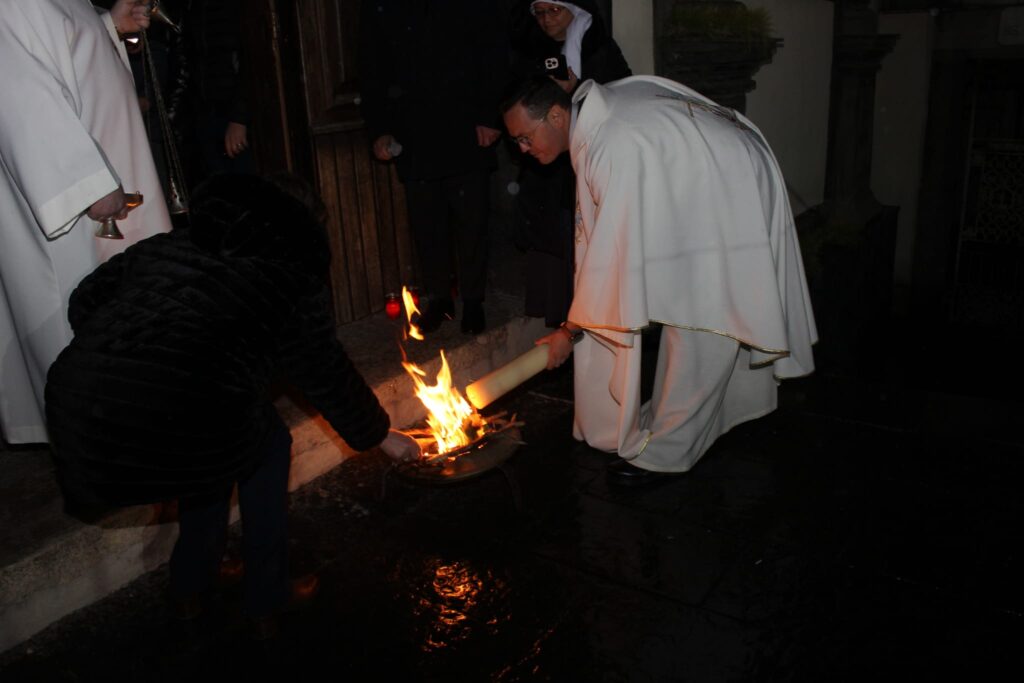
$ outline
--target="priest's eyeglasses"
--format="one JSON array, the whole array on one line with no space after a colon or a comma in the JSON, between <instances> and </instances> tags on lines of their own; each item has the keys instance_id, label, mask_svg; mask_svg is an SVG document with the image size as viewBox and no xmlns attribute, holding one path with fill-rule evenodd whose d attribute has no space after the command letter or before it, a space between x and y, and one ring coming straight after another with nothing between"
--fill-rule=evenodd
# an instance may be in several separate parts
<instances>
[{"instance_id":1,"label":"priest's eyeglasses","mask_svg":"<svg viewBox=\"0 0 1024 683\"><path fill-rule=\"evenodd\" d=\"M563 11L566 11L564 7L556 5L547 8L540 8L532 5L530 9L531 14L539 20L544 18L546 14L552 18L557 18L561 15Z\"/></svg>"},{"instance_id":2,"label":"priest's eyeglasses","mask_svg":"<svg viewBox=\"0 0 1024 683\"><path fill-rule=\"evenodd\" d=\"M512 140L518 145L523 148L528 149L532 146L532 138L541 125L545 124L547 117L546 113L539 122L526 134L512 137Z\"/></svg>"}]
</instances>

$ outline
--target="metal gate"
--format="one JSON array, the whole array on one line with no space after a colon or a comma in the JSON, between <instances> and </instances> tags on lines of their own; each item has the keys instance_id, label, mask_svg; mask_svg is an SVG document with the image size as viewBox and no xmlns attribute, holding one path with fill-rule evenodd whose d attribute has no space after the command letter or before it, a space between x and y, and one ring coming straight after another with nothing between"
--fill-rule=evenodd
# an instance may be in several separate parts
<instances>
[{"instance_id":1,"label":"metal gate","mask_svg":"<svg viewBox=\"0 0 1024 683\"><path fill-rule=\"evenodd\" d=\"M1013 79L986 77L978 78L973 92L972 111L963 211L958 232L950 311L951 322L999 329L1009 332L1024 332L1024 85L1019 76ZM1019 62L999 70L1003 73L1020 72Z\"/></svg>"}]
</instances>

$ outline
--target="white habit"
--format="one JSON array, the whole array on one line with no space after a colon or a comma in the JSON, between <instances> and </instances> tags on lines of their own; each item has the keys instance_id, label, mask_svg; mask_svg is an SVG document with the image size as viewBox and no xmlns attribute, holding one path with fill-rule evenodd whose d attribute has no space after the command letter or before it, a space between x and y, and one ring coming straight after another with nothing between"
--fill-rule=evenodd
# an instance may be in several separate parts
<instances>
[{"instance_id":1,"label":"white habit","mask_svg":"<svg viewBox=\"0 0 1024 683\"><path fill-rule=\"evenodd\" d=\"M578 181L575 294L568 319L589 333L575 348L576 404L575 436L597 448L618 454L640 468L658 471L687 471L719 436L743 421L762 416L776 407L777 379L802 376L813 371L812 345L817 337L792 215L780 169L765 139L749 120L670 80L641 75L602 86L590 81L578 88L573 101L580 104L570 138L570 152ZM649 404L640 405L640 330L653 322L664 324L654 394Z\"/></svg>"},{"instance_id":2,"label":"white habit","mask_svg":"<svg viewBox=\"0 0 1024 683\"><path fill-rule=\"evenodd\" d=\"M86 0L0 0L0 171L0 420L5 438L12 443L46 442L43 397L47 369L72 336L66 315L69 296L80 280L100 263L138 240L170 229L170 220L144 129L127 57L108 13L100 13ZM83 215L90 205L121 185L125 192L141 191L145 202L118 223L125 240L95 239L97 224Z\"/></svg>"}]
</instances>

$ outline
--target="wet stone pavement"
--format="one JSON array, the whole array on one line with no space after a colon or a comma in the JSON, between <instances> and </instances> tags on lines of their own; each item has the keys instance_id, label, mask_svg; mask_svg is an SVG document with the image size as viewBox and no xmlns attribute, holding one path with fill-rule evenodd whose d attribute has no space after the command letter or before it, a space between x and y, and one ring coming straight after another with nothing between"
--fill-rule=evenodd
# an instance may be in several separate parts
<instances>
[{"instance_id":1,"label":"wet stone pavement","mask_svg":"<svg viewBox=\"0 0 1024 683\"><path fill-rule=\"evenodd\" d=\"M380 486L389 462L379 451L358 456L294 493L289 506L293 574L318 573L322 587L316 598L284 615L281 634L270 642L254 642L239 609L238 587L225 586L197 623L178 624L165 600L167 568L151 572L99 603L77 612L0 657L0 681L178 680L203 674L282 680L313 673L340 681L758 681L1013 680L1024 671L1024 634L1022 452L1017 443L924 429L922 396L814 377L784 384L781 410L725 435L692 472L640 490L609 487L603 469L613 458L571 440L571 378L564 371L533 380L494 407L514 412L524 421L523 444L507 464L523 496L518 512L510 485L498 470L447 488L426 488L390 478L383 500Z\"/></svg>"}]
</instances>

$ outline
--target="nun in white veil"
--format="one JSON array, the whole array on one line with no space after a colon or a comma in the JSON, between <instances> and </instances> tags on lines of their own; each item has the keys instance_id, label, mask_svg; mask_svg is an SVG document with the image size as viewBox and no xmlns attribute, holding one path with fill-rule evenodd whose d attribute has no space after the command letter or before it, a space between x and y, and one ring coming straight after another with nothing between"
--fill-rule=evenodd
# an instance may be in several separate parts
<instances>
[{"instance_id":1,"label":"nun in white veil","mask_svg":"<svg viewBox=\"0 0 1024 683\"><path fill-rule=\"evenodd\" d=\"M534 0L530 6L530 12L536 19L541 29L552 39L562 43L561 53L565 56L570 74L569 81L573 86L584 77L581 54L584 36L593 23L593 14L576 4L552 0Z\"/></svg>"}]
</instances>

